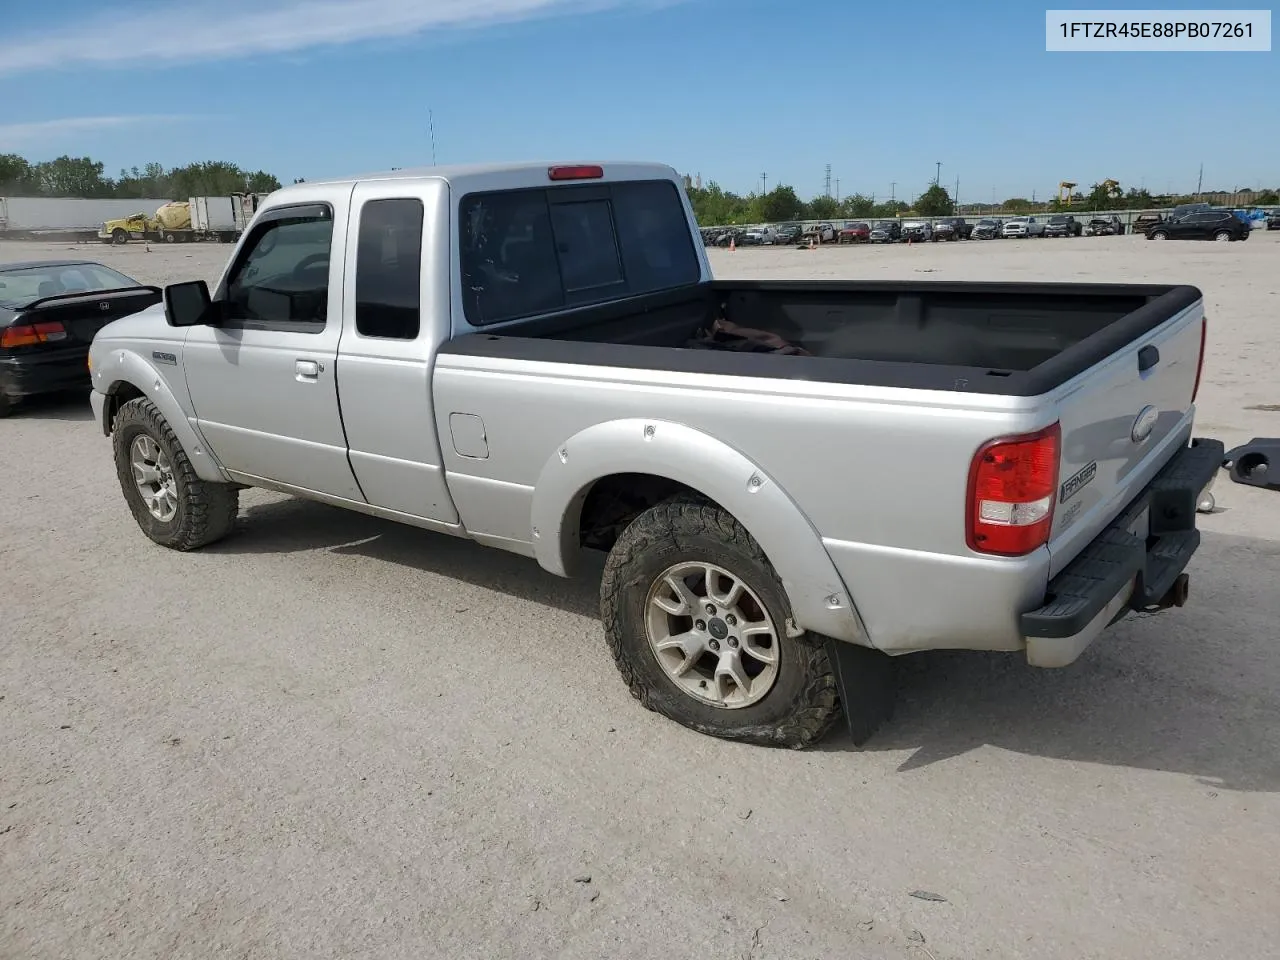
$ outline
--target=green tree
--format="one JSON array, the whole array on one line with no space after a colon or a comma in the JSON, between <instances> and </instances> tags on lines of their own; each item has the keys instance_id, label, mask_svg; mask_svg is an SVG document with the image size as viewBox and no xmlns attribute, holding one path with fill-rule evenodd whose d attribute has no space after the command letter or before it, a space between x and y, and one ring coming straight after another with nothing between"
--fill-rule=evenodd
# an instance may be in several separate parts
<instances>
[{"instance_id":1,"label":"green tree","mask_svg":"<svg viewBox=\"0 0 1280 960\"><path fill-rule=\"evenodd\" d=\"M915 202L915 209L920 215L929 217L951 215L954 210L954 204L946 189L934 182Z\"/></svg>"},{"instance_id":2,"label":"green tree","mask_svg":"<svg viewBox=\"0 0 1280 960\"><path fill-rule=\"evenodd\" d=\"M1123 207L1130 209L1148 209L1155 206L1155 200L1149 192L1144 188L1129 188L1123 199Z\"/></svg>"},{"instance_id":3,"label":"green tree","mask_svg":"<svg viewBox=\"0 0 1280 960\"><path fill-rule=\"evenodd\" d=\"M1273 189L1267 189L1259 193L1255 202L1260 205L1274 205L1280 203L1280 193Z\"/></svg>"},{"instance_id":4,"label":"green tree","mask_svg":"<svg viewBox=\"0 0 1280 960\"><path fill-rule=\"evenodd\" d=\"M1034 205L1028 200L1024 198L1011 198L1006 200L1001 204L1001 209L1007 212L1016 213L1026 213L1032 210Z\"/></svg>"},{"instance_id":5,"label":"green tree","mask_svg":"<svg viewBox=\"0 0 1280 960\"><path fill-rule=\"evenodd\" d=\"M871 198L858 194L844 198L841 202L841 212L844 217L851 218L863 218L873 216L875 211L875 205Z\"/></svg>"},{"instance_id":6,"label":"green tree","mask_svg":"<svg viewBox=\"0 0 1280 960\"><path fill-rule=\"evenodd\" d=\"M34 179L43 195L53 197L100 198L111 196L115 185L103 176L104 164L88 157L74 158L64 155L53 160L35 164L33 168Z\"/></svg>"},{"instance_id":7,"label":"green tree","mask_svg":"<svg viewBox=\"0 0 1280 960\"><path fill-rule=\"evenodd\" d=\"M831 220L836 218L840 215L841 205L833 198L826 195L819 195L807 204L807 218L815 220Z\"/></svg>"},{"instance_id":8,"label":"green tree","mask_svg":"<svg viewBox=\"0 0 1280 960\"><path fill-rule=\"evenodd\" d=\"M141 170L136 166L127 171L122 169L115 183L115 193L118 198L162 198L171 197L171 186L168 173L161 164L153 162L145 165Z\"/></svg>"},{"instance_id":9,"label":"green tree","mask_svg":"<svg viewBox=\"0 0 1280 960\"><path fill-rule=\"evenodd\" d=\"M1123 192L1119 184L1113 181L1108 182L1104 181L1091 186L1089 194L1084 199L1084 208L1091 211L1113 209L1121 204L1123 200Z\"/></svg>"},{"instance_id":10,"label":"green tree","mask_svg":"<svg viewBox=\"0 0 1280 960\"><path fill-rule=\"evenodd\" d=\"M719 226L745 222L748 217L747 210L748 202L743 198L720 187L716 182L712 181L703 188L691 188L688 192L698 223L704 226Z\"/></svg>"},{"instance_id":11,"label":"green tree","mask_svg":"<svg viewBox=\"0 0 1280 960\"><path fill-rule=\"evenodd\" d=\"M247 184L248 192L265 194L280 189L282 185L277 177L264 171L259 170L247 175Z\"/></svg>"},{"instance_id":12,"label":"green tree","mask_svg":"<svg viewBox=\"0 0 1280 960\"><path fill-rule=\"evenodd\" d=\"M906 213L910 208L906 202L902 201L895 201L891 202L883 202L875 206L872 211L871 216L878 218L891 218L900 216Z\"/></svg>"},{"instance_id":13,"label":"green tree","mask_svg":"<svg viewBox=\"0 0 1280 960\"><path fill-rule=\"evenodd\" d=\"M16 154L0 154L0 194L25 195L38 192L38 187L34 179L34 173L30 164L24 157Z\"/></svg>"},{"instance_id":14,"label":"green tree","mask_svg":"<svg viewBox=\"0 0 1280 960\"><path fill-rule=\"evenodd\" d=\"M758 198L755 208L759 220L766 222L776 222L800 219L804 206L791 186L779 185L768 193Z\"/></svg>"}]
</instances>

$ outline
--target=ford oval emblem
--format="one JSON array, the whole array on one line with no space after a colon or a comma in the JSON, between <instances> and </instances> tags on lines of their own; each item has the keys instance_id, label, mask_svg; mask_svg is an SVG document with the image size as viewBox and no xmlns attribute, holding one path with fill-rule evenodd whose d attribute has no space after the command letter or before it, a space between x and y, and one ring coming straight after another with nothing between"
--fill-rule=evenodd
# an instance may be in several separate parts
<instances>
[{"instance_id":1,"label":"ford oval emblem","mask_svg":"<svg viewBox=\"0 0 1280 960\"><path fill-rule=\"evenodd\" d=\"M1141 410L1134 422L1131 429L1131 439L1136 444L1141 444L1149 438L1155 428L1159 415L1158 407L1148 405Z\"/></svg>"}]
</instances>

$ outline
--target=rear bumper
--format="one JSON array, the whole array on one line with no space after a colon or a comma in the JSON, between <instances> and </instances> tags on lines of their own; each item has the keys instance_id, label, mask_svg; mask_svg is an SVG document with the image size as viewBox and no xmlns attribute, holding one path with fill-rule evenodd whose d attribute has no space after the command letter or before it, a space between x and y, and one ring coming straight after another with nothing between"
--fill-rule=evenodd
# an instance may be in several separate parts
<instances>
[{"instance_id":1,"label":"rear bumper","mask_svg":"<svg viewBox=\"0 0 1280 960\"><path fill-rule=\"evenodd\" d=\"M1196 508L1203 492L1211 486L1226 454L1223 443L1213 439L1195 439L1166 465L1120 515L1048 584L1046 604L1021 615L1020 624L1026 640L1028 661L1035 666L1054 667L1068 665L1111 624L1131 610L1158 610L1199 545L1201 536L1196 528Z\"/></svg>"},{"instance_id":2,"label":"rear bumper","mask_svg":"<svg viewBox=\"0 0 1280 960\"><path fill-rule=\"evenodd\" d=\"M25 356L0 356L0 393L12 400L38 395L90 388L91 380L87 365L88 346L63 349L49 353L35 353Z\"/></svg>"}]
</instances>

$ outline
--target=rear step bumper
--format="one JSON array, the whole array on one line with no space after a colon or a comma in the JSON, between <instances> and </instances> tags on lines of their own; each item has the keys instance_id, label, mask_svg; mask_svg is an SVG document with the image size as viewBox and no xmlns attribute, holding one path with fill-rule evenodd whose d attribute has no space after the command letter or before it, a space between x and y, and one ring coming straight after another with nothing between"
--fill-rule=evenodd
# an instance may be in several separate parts
<instances>
[{"instance_id":1,"label":"rear step bumper","mask_svg":"<svg viewBox=\"0 0 1280 960\"><path fill-rule=\"evenodd\" d=\"M1027 642L1029 662L1041 666L1064 666L1073 661L1106 627L1132 610L1157 610L1186 600L1187 582L1182 572L1201 542L1196 525L1196 508L1203 492L1211 485L1226 453L1222 442L1198 437L1176 455L1126 509L1062 571L1048 583L1046 605L1021 615L1020 625Z\"/></svg>"}]
</instances>

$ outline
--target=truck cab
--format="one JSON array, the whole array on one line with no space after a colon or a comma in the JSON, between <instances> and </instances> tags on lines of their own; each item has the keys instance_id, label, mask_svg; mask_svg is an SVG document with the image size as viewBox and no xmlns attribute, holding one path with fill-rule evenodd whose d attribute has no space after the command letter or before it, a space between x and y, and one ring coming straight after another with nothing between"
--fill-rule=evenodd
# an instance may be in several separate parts
<instances>
[{"instance_id":1,"label":"truck cab","mask_svg":"<svg viewBox=\"0 0 1280 960\"><path fill-rule=\"evenodd\" d=\"M138 213L129 217L104 221L98 232L98 238L106 243L119 244L127 243L131 240L146 240L159 239L160 224L155 218L143 213Z\"/></svg>"}]
</instances>

